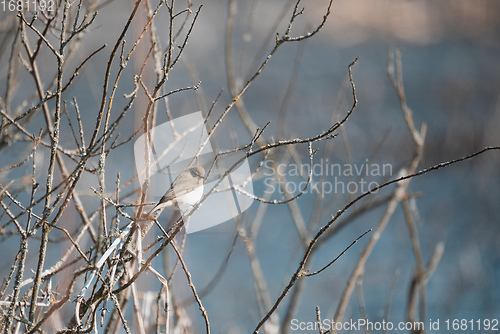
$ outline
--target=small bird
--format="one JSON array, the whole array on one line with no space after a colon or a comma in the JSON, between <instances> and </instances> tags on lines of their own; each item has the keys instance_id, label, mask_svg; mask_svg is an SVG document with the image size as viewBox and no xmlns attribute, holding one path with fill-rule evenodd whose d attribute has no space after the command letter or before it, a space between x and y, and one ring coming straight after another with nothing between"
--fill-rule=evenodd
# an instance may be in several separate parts
<instances>
[{"instance_id":1,"label":"small bird","mask_svg":"<svg viewBox=\"0 0 500 334\"><path fill-rule=\"evenodd\" d=\"M195 205L201 198L203 194L203 183L205 175L205 171L203 167L197 165L190 168L178 175L177 177L172 183L170 187L160 200L145 216L149 218L159 216L164 208L174 206L183 207Z\"/></svg>"}]
</instances>

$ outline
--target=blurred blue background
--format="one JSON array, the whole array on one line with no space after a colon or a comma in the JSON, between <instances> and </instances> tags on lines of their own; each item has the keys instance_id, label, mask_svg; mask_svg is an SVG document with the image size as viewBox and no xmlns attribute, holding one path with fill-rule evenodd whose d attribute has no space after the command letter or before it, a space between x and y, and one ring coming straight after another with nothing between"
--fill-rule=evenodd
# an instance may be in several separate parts
<instances>
[{"instance_id":1,"label":"blurred blue background","mask_svg":"<svg viewBox=\"0 0 500 334\"><path fill-rule=\"evenodd\" d=\"M284 43L244 95L247 110L259 128L271 121L263 136L266 140L305 137L324 131L348 111L353 101L346 77L348 64L358 57L353 73L359 105L333 142L331 155L323 156L325 142L313 144L319 151L317 158L328 158L331 163L363 163L377 149L376 162L393 164L395 177L400 167L411 160L414 149L397 97L387 78L387 59L389 47L396 46L401 50L406 94L418 129L424 122L428 127L423 159L418 169L470 154L484 147L500 145L500 3L493 1L408 1L336 0L326 24L319 34L305 42L285 122L277 121L295 64L299 43ZM422 193L413 202L419 213L417 224L424 262L428 262L437 243L444 242L444 254L434 274L427 283L426 317L434 319L461 318L473 319L500 318L500 172L498 151L492 151L465 162L413 179L409 188L410 193ZM168 100L174 117L201 110L205 113L221 89L223 93L213 113L212 123L230 100L226 76L224 45L228 1L214 1L204 4L181 62L170 75L166 87L170 90L202 82L200 91L175 94ZM405 321L409 283L415 267L415 259L402 209L398 207L367 263L361 284L368 318L375 322L383 319L387 298L391 295L389 321ZM242 241L237 239L225 272L212 292L202 298L215 332L249 332L260 319L249 260ZM255 247L273 304L295 270L304 251L286 205L267 206ZM257 2L255 14L251 16L253 2L239 1L232 35L234 62L244 64L236 73L242 83L254 69L254 56L259 65L273 45L267 43L263 56L258 51L267 35L273 44L275 32L282 34L288 21L289 9L276 30L271 29L287 1ZM306 279L296 316L299 321L315 321L314 307L320 305L323 318L332 318L342 292L369 234L323 273ZM186 257L195 283L201 289L210 281L231 248L235 232L234 222L228 223L187 236ZM110 49L109 45L81 74L67 96L77 96L88 134L92 130L99 104L104 70ZM100 10L93 29L86 35L78 56L70 61L76 64L104 43L113 44L129 15L131 4L114 3ZM308 268L315 270L329 262L365 230L375 227L384 211L384 206L363 215L322 244ZM128 100L122 95L133 91L133 76L141 66L149 47L144 42L125 71L115 102L115 118ZM127 180L135 174L132 146L118 148L106 163L108 176L120 172L122 180ZM292 35L299 35L319 23L325 12L327 1L303 2L305 10L293 26ZM248 142L252 135L243 127L235 109L214 139L224 141L228 133L235 136L239 145ZM139 126L147 101L142 95L120 127L120 132L129 133ZM311 216L316 196L307 193L296 201L307 224ZM331 215L348 203L349 194L332 194L325 199ZM165 10L155 21L157 32L166 47L167 39L167 18ZM354 293L344 319L361 317L358 300ZM241 218L249 226L258 214L259 204L255 203ZM80 191L90 193L89 185L97 186L97 177L89 175L82 180ZM142 30L143 18L134 22L126 44ZM196 307L192 305L189 312L198 327L204 326ZM178 277L178 295L190 297L183 278ZM13 254L1 258L2 273L7 273ZM255 194L262 195L265 189L262 178L254 182ZM143 80L152 83L155 77L150 62ZM304 164L308 162L306 146L296 149ZM49 62L41 71L46 79L54 75ZM51 249L54 256L47 264L56 262L61 250ZM315 231L329 220L330 214L321 218ZM289 298L277 309L282 315L288 306ZM85 204L97 208L93 198L85 198ZM107 177L109 190L114 188L114 178ZM244 34L249 41L241 56ZM253 21L250 34L245 35L251 17ZM71 142L71 132L61 134ZM168 119L160 112L159 123ZM279 137L279 126L284 128L283 137ZM193 0L193 9L203 2ZM35 265L36 257L31 257L29 265ZM75 220L68 215L68 225ZM252 158L255 167L259 159Z\"/></svg>"}]
</instances>

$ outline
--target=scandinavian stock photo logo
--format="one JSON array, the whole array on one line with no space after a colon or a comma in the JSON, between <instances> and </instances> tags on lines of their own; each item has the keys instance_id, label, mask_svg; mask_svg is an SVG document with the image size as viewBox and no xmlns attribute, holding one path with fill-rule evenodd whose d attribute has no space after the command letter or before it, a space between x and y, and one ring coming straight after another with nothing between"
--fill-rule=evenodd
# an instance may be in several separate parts
<instances>
[{"instance_id":1,"label":"scandinavian stock photo logo","mask_svg":"<svg viewBox=\"0 0 500 334\"><path fill-rule=\"evenodd\" d=\"M312 164L307 163L301 164L291 164L277 163L272 160L265 161L263 165L264 184L266 188L264 192L268 194L277 194L281 195L285 192L291 194L296 194L300 192L317 194L323 198L328 195L333 194L350 194L352 195L364 193L379 186L378 180L384 177L389 177L393 175L393 168L392 164L386 163L382 164L378 163L371 163L366 160L362 163L342 163L332 162L327 158L322 158ZM308 185L308 177L311 176L311 178Z\"/></svg>"},{"instance_id":2,"label":"scandinavian stock photo logo","mask_svg":"<svg viewBox=\"0 0 500 334\"><path fill-rule=\"evenodd\" d=\"M179 209L186 224L187 234L207 229L236 217L249 208L253 201L253 188L250 167L246 159L221 180L224 172L233 166L243 155L237 152L215 158L216 153L208 136L208 132L205 126L205 120L202 113L198 111L172 120L156 126L147 133L138 138L134 145L135 163L141 186L146 180L147 167L145 155L147 144L150 150L149 174L153 191L149 194L151 200L158 203L148 212L161 211L164 207L176 205ZM184 185L189 182L193 183L192 188ZM198 209L192 212L196 203ZM190 165L194 159L196 166ZM208 192L212 192L204 198ZM216 188L212 189L219 182Z\"/></svg>"}]
</instances>

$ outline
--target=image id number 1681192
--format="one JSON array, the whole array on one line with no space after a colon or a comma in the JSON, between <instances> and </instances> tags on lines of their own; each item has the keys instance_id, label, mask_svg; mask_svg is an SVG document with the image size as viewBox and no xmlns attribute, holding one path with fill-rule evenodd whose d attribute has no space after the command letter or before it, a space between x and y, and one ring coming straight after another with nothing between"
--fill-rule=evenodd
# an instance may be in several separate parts
<instances>
[{"instance_id":1,"label":"image id number 1681192","mask_svg":"<svg viewBox=\"0 0 500 334\"><path fill-rule=\"evenodd\" d=\"M499 331L499 320L497 319L448 319L445 320L446 326L446 330L463 331Z\"/></svg>"},{"instance_id":2,"label":"image id number 1681192","mask_svg":"<svg viewBox=\"0 0 500 334\"><path fill-rule=\"evenodd\" d=\"M20 12L25 11L39 12L37 11L48 12L53 12L55 9L55 0L0 0L0 6L1 10L6 11L12 12L16 11Z\"/></svg>"}]
</instances>

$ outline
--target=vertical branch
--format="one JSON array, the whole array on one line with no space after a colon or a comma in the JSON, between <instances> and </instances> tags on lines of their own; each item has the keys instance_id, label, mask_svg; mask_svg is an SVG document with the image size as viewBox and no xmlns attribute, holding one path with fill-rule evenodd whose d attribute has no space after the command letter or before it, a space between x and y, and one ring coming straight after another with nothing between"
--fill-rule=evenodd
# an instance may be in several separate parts
<instances>
[{"instance_id":1,"label":"vertical branch","mask_svg":"<svg viewBox=\"0 0 500 334\"><path fill-rule=\"evenodd\" d=\"M394 195L377 227L374 231L367 245L361 254L356 266L348 280L341 297L334 318L334 322L340 322L344 314L353 291L357 281L364 271L365 265L367 260L379 239L394 211L405 194L409 182L406 180L399 183L398 184ZM420 157L415 157L412 164L415 168L420 159ZM413 173L414 169L409 173L406 175Z\"/></svg>"},{"instance_id":2,"label":"vertical branch","mask_svg":"<svg viewBox=\"0 0 500 334\"><path fill-rule=\"evenodd\" d=\"M7 313L2 332L6 333L10 330L13 320L14 312L19 296L20 290L20 286L25 268L25 264L26 256L28 249L28 235L25 230L21 237L20 246L18 254L15 261L17 262L17 272L15 277L13 293L12 300Z\"/></svg>"},{"instance_id":3,"label":"vertical branch","mask_svg":"<svg viewBox=\"0 0 500 334\"><path fill-rule=\"evenodd\" d=\"M16 67L14 63L15 58L18 48L17 46L19 41L18 41L21 31L21 23L16 20L14 20L16 23L16 33L14 34L14 38L12 42L12 46L11 53L9 58L9 62L7 76L6 84L5 86L6 88L3 102L5 106L6 111L8 114L10 107L10 97L15 85L14 80L14 76ZM2 121L0 124L2 126L5 124L6 120L2 117Z\"/></svg>"},{"instance_id":4,"label":"vertical branch","mask_svg":"<svg viewBox=\"0 0 500 334\"><path fill-rule=\"evenodd\" d=\"M262 270L261 265L257 256L253 236L248 236L242 223L241 218L236 220L237 232L245 247L250 263L251 268L255 283L256 296L258 303L263 312L271 307L271 300L268 288L266 282L264 274ZM273 317L271 326L279 327L279 322L277 317Z\"/></svg>"},{"instance_id":5,"label":"vertical branch","mask_svg":"<svg viewBox=\"0 0 500 334\"><path fill-rule=\"evenodd\" d=\"M415 291L420 291L420 320L425 321L425 294L424 267L420 245L416 228L415 224L410 208L407 198L401 202L403 210L408 227L416 261L416 266L415 279L416 287ZM414 316L415 299L412 295L409 296L408 313L408 320L413 322L415 321Z\"/></svg>"},{"instance_id":6,"label":"vertical branch","mask_svg":"<svg viewBox=\"0 0 500 334\"><path fill-rule=\"evenodd\" d=\"M316 323L318 328L319 334L323 334L324 333L321 319L320 310L319 306L316 306Z\"/></svg>"},{"instance_id":7,"label":"vertical branch","mask_svg":"<svg viewBox=\"0 0 500 334\"><path fill-rule=\"evenodd\" d=\"M138 333L141 334L145 334L144 322L143 321L142 314L140 311L140 305L137 288L136 284L134 282L131 287L132 301L133 307L133 311L137 324ZM139 248L138 251L140 251Z\"/></svg>"},{"instance_id":8,"label":"vertical branch","mask_svg":"<svg viewBox=\"0 0 500 334\"><path fill-rule=\"evenodd\" d=\"M111 74L111 68L112 64L117 52L118 48L124 39L127 31L131 23L137 12L139 6L142 0L137 0L131 13L121 33L121 34L117 40L108 60L107 67L104 76L103 92L102 95L100 108L97 116L96 125L89 144L89 147L93 147L96 141L104 114L106 104L108 87L109 83L109 79Z\"/></svg>"},{"instance_id":9,"label":"vertical branch","mask_svg":"<svg viewBox=\"0 0 500 334\"><path fill-rule=\"evenodd\" d=\"M64 51L65 39L66 23L68 12L70 5L67 0L65 0L61 27L60 40L59 57L57 57L58 66L57 73L57 82L56 99L54 117L54 129L51 135L51 149L46 186L46 194L43 217L43 220L46 221L50 214L50 194L52 190L52 185L54 177L54 170L57 151L59 143L59 130L61 111L61 103L63 83L62 81L63 77ZM30 308L29 313L29 320L33 323L36 309L36 303L41 282L41 274L43 270L47 247L48 239L48 234L52 228L47 224L42 225L42 237L40 246L39 257L33 288Z\"/></svg>"},{"instance_id":10,"label":"vertical branch","mask_svg":"<svg viewBox=\"0 0 500 334\"><path fill-rule=\"evenodd\" d=\"M210 334L210 325L207 313L202 303L200 298L197 293L195 286L192 281L190 272L189 271L182 257L181 253L175 244L173 240L172 240L171 244L182 266L184 272L188 281L188 284L191 289L193 293L193 295L198 305L204 320L205 324L205 329L207 334Z\"/></svg>"},{"instance_id":11,"label":"vertical branch","mask_svg":"<svg viewBox=\"0 0 500 334\"><path fill-rule=\"evenodd\" d=\"M28 212L26 227L24 231L20 230L21 236L20 245L18 255L15 260L14 267L17 262L17 272L15 277L12 300L7 313L6 319L3 325L3 331L8 332L10 327L11 327L15 309L15 306L19 298L20 290L25 268L26 257L28 250L28 240L30 236L30 227L32 216L32 205L33 207L35 193L38 185L36 182L36 149L41 138L41 133L40 136L35 140L31 155L32 161L32 185L30 201L30 205Z\"/></svg>"},{"instance_id":12,"label":"vertical branch","mask_svg":"<svg viewBox=\"0 0 500 334\"><path fill-rule=\"evenodd\" d=\"M404 199L406 190L408 186L410 179L406 179L398 184L393 196L383 216L364 250L363 251L358 262L349 279L344 290L334 317L336 322L341 320L345 311L349 300L354 288L355 283L362 274L367 260L385 228L397 205ZM407 170L401 170L401 173L406 176L412 175L416 170L423 154L424 143L426 130L426 125L423 124L420 132L415 129L412 115L409 109L406 105L402 79L401 66L400 62L396 62L396 76L394 76L392 59L389 55L388 72L390 80L393 84L400 100L405 119L416 148L416 152Z\"/></svg>"},{"instance_id":13,"label":"vertical branch","mask_svg":"<svg viewBox=\"0 0 500 334\"><path fill-rule=\"evenodd\" d=\"M111 294L111 297L115 305L115 308L119 316L122 323L124 329L127 334L131 334L131 332L128 326L127 321L125 318L120 306L120 303L118 299L115 294ZM118 329L118 325L115 329L117 330ZM124 301L125 304L126 300L126 298Z\"/></svg>"},{"instance_id":14,"label":"vertical branch","mask_svg":"<svg viewBox=\"0 0 500 334\"><path fill-rule=\"evenodd\" d=\"M171 0L171 5L167 6L169 13L169 30L168 37L169 35L168 49L166 53L166 59L164 63L164 71L162 75L167 76L169 71L170 71L172 60L174 45L173 23L174 19L174 4L175 0Z\"/></svg>"},{"instance_id":15,"label":"vertical branch","mask_svg":"<svg viewBox=\"0 0 500 334\"><path fill-rule=\"evenodd\" d=\"M116 206L115 211L115 216L113 220L112 219L112 224L110 230L112 235L114 234L117 227L120 223L120 213L117 206ZM118 171L116 178L116 185L115 198L115 202L118 206L119 205L120 199L120 175L121 175Z\"/></svg>"},{"instance_id":16,"label":"vertical branch","mask_svg":"<svg viewBox=\"0 0 500 334\"><path fill-rule=\"evenodd\" d=\"M100 253L104 247L105 250L107 242L109 245L108 235L106 213L105 190L105 165L106 161L105 144L104 140L101 147L101 153L99 158L98 167L98 175L99 191L101 195L100 214L100 219L99 230L103 232L98 234L98 247L97 252Z\"/></svg>"}]
</instances>

